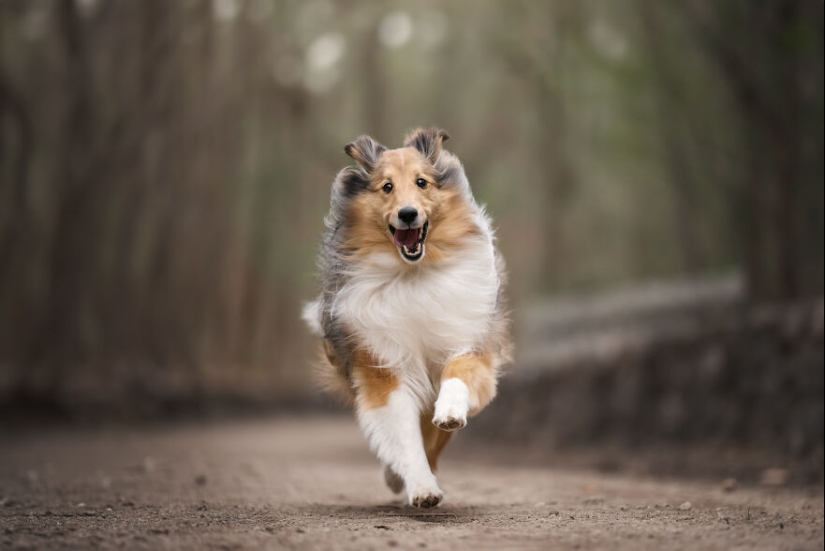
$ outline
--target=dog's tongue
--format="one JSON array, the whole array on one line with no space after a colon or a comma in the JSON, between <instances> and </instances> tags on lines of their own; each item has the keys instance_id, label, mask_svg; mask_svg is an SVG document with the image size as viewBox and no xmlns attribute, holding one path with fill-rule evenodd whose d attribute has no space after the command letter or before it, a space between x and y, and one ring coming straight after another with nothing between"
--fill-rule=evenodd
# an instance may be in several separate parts
<instances>
[{"instance_id":1,"label":"dog's tongue","mask_svg":"<svg viewBox=\"0 0 825 551\"><path fill-rule=\"evenodd\" d=\"M419 235L419 229L396 229L393 237L396 245L399 246L404 246L409 249L413 247L417 244Z\"/></svg>"}]
</instances>

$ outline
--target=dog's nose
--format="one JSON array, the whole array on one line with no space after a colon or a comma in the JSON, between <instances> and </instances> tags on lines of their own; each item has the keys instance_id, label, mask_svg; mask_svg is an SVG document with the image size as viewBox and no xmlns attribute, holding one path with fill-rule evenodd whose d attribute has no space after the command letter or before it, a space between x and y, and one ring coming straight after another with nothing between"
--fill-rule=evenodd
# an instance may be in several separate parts
<instances>
[{"instance_id":1,"label":"dog's nose","mask_svg":"<svg viewBox=\"0 0 825 551\"><path fill-rule=\"evenodd\" d=\"M413 207L408 206L401 208L398 212L398 217L401 221L405 223L410 224L417 218L418 214L417 210Z\"/></svg>"}]
</instances>

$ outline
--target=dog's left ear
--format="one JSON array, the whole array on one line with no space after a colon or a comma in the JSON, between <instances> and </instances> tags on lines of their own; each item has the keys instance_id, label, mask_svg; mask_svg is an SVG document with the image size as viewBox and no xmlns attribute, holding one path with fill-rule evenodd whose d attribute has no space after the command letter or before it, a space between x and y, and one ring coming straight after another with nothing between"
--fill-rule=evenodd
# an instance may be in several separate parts
<instances>
[{"instance_id":1,"label":"dog's left ear","mask_svg":"<svg viewBox=\"0 0 825 551\"><path fill-rule=\"evenodd\" d=\"M438 160L442 150L442 143L449 139L449 135L443 130L435 128L417 129L409 133L406 138L404 144L405 147L413 147L429 159L431 163L435 164Z\"/></svg>"},{"instance_id":2,"label":"dog's left ear","mask_svg":"<svg viewBox=\"0 0 825 551\"><path fill-rule=\"evenodd\" d=\"M368 135L362 135L352 142L347 144L344 148L345 153L361 165L368 173L372 171L376 164L381 154L386 151L386 147L375 141Z\"/></svg>"}]
</instances>

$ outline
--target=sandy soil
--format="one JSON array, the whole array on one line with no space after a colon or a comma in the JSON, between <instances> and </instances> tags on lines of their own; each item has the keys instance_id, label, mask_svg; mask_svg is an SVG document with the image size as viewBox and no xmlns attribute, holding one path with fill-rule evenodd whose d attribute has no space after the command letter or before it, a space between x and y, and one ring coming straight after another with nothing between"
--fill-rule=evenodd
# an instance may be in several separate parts
<instances>
[{"instance_id":1,"label":"sandy soil","mask_svg":"<svg viewBox=\"0 0 825 551\"><path fill-rule=\"evenodd\" d=\"M311 417L131 430L75 430L1 437L0 444L0 549L453 549L722 549L823 549L823 488L742 487L725 490L719 483L655 479L645 476L533 465L529 467L518 461L518 450L511 450L510 460L481 457L478 446L448 450L441 467L440 481L446 495L443 505L433 510L415 510L404 505L385 488L377 462L369 453L352 420L338 417ZM506 459L500 449L493 456Z\"/></svg>"}]
</instances>

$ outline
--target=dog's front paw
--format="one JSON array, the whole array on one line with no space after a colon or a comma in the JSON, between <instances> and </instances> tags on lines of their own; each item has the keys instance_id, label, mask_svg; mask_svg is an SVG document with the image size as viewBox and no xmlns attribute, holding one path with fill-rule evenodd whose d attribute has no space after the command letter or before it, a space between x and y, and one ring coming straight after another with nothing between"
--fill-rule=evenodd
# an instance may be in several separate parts
<instances>
[{"instance_id":1,"label":"dog's front paw","mask_svg":"<svg viewBox=\"0 0 825 551\"><path fill-rule=\"evenodd\" d=\"M454 431L462 428L466 426L469 406L469 392L467 387L460 379L452 378L443 382L441 386L438 398L435 404L435 409L432 423L439 428L446 431Z\"/></svg>"},{"instance_id":2,"label":"dog's front paw","mask_svg":"<svg viewBox=\"0 0 825 551\"><path fill-rule=\"evenodd\" d=\"M466 413L461 411L457 408L444 408L443 411L436 410L432 423L439 428L446 431L454 431L465 427L467 422Z\"/></svg>"},{"instance_id":3,"label":"dog's front paw","mask_svg":"<svg viewBox=\"0 0 825 551\"><path fill-rule=\"evenodd\" d=\"M443 494L437 484L434 476L430 475L429 480L416 483L412 483L408 484L408 496L410 505L421 508L429 508L434 507L439 504L442 499Z\"/></svg>"}]
</instances>

